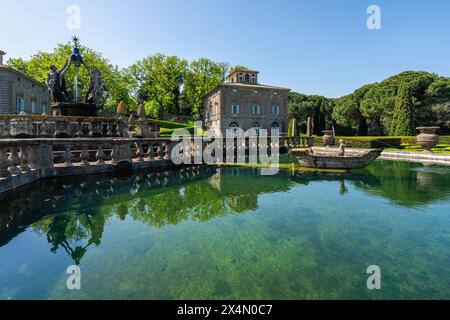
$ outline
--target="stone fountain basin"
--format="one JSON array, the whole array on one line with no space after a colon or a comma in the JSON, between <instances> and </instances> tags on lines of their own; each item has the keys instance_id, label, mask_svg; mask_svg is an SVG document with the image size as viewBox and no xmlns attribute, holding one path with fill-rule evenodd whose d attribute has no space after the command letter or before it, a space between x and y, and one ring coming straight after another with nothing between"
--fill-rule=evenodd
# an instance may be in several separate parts
<instances>
[{"instance_id":1,"label":"stone fountain basin","mask_svg":"<svg viewBox=\"0 0 450 320\"><path fill-rule=\"evenodd\" d=\"M96 117L98 113L98 109L96 105L92 104L84 103L57 103L52 105L52 114L55 116L73 116L92 117Z\"/></svg>"}]
</instances>

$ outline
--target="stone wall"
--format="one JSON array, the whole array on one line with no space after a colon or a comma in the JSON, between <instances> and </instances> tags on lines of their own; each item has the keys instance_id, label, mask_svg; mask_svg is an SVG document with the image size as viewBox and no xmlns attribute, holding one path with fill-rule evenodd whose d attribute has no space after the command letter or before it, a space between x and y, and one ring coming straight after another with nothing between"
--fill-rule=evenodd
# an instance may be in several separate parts
<instances>
[{"instance_id":1,"label":"stone wall","mask_svg":"<svg viewBox=\"0 0 450 320\"><path fill-rule=\"evenodd\" d=\"M45 84L40 83L29 76L10 67L0 65L0 114L16 114L20 112L17 108L16 101L17 97L23 97L24 103L25 113L30 114L41 114L44 112L48 114L50 113L51 98ZM32 100L35 104L35 111L32 110Z\"/></svg>"},{"instance_id":2,"label":"stone wall","mask_svg":"<svg viewBox=\"0 0 450 320\"><path fill-rule=\"evenodd\" d=\"M282 89L278 90L273 87L246 85L234 85L226 84L219 87L205 98L204 104L205 112L205 124L208 129L219 130L223 133L228 129L233 122L237 123L241 129L246 130L253 128L254 124L258 123L260 128L270 130L273 124L277 123L281 132L287 132L288 116L288 112L287 108L288 100L287 94L288 90ZM234 114L231 109L233 104L239 105L240 110L239 114ZM277 106L281 109L279 115L272 114L272 106ZM253 105L260 105L260 114L253 114Z\"/></svg>"}]
</instances>

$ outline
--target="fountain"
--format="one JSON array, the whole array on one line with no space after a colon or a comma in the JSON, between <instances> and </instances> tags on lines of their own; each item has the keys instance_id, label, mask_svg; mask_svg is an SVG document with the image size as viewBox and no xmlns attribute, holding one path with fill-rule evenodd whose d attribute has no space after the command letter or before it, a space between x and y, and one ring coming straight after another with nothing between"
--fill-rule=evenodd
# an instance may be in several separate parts
<instances>
[{"instance_id":1,"label":"fountain","mask_svg":"<svg viewBox=\"0 0 450 320\"><path fill-rule=\"evenodd\" d=\"M96 117L99 109L103 106L106 94L106 90L102 80L101 74L96 68L90 69L85 63L79 49L79 38L75 36L72 39L74 43L73 52L63 68L59 70L53 65L50 67L51 71L48 75L46 82L52 97L52 112L54 116L71 116ZM81 66L85 67L89 73L91 78L84 102L81 102L80 94L82 89L82 85L79 81L78 76L78 72ZM65 74L73 63L75 70L73 93L73 98L70 99L66 86L66 81Z\"/></svg>"}]
</instances>

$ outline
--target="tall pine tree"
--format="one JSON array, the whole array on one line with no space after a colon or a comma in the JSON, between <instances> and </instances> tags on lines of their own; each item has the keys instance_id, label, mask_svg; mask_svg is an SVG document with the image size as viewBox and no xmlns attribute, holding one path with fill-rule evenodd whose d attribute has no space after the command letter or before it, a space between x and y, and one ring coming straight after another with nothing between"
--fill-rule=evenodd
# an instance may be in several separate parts
<instances>
[{"instance_id":1,"label":"tall pine tree","mask_svg":"<svg viewBox=\"0 0 450 320\"><path fill-rule=\"evenodd\" d=\"M414 105L414 99L412 95L411 88L409 84L404 82L399 85L398 93L396 99L394 111L393 118L391 125L390 135L395 136L410 136L415 134L415 128Z\"/></svg>"}]
</instances>

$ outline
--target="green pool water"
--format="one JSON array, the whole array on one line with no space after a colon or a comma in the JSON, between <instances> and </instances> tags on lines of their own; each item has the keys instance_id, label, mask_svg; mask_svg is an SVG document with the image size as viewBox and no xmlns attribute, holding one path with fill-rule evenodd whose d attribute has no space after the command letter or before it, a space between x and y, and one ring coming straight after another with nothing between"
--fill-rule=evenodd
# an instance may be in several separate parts
<instances>
[{"instance_id":1,"label":"green pool water","mask_svg":"<svg viewBox=\"0 0 450 320\"><path fill-rule=\"evenodd\" d=\"M285 171L273 176L262 176L257 168L232 168L200 167L191 169L157 173L138 172L130 175L77 177L42 181L0 196L0 299L450 299L450 167L428 166L412 163L377 161L366 169L346 174L305 173ZM78 264L81 271L81 290L67 290L67 267ZM381 290L369 290L366 285L370 264L381 267Z\"/></svg>"}]
</instances>

